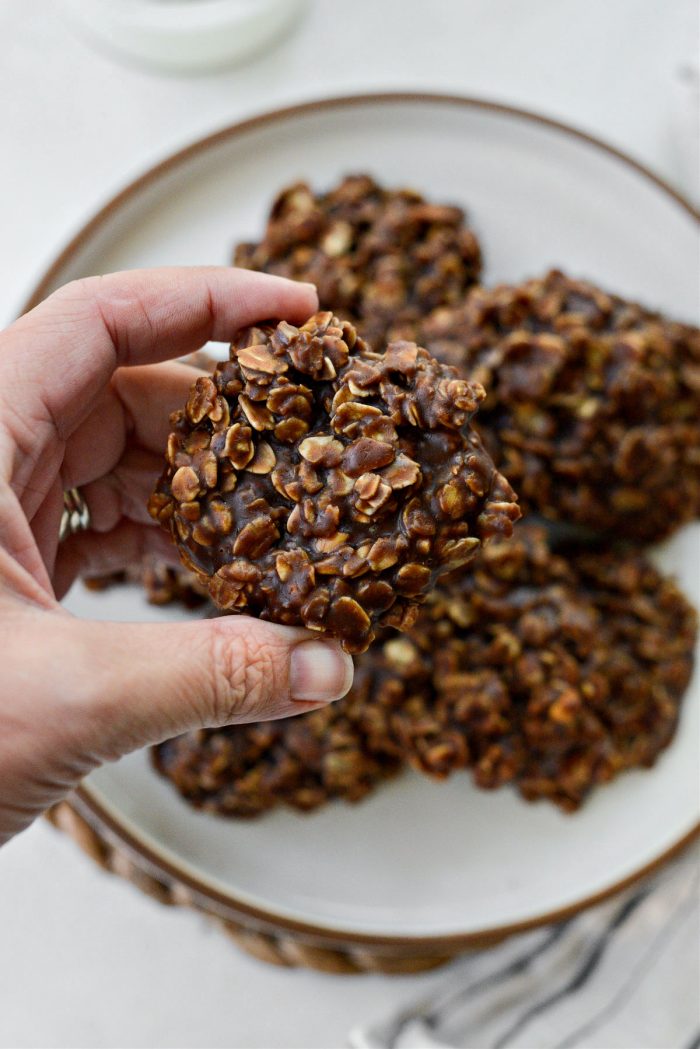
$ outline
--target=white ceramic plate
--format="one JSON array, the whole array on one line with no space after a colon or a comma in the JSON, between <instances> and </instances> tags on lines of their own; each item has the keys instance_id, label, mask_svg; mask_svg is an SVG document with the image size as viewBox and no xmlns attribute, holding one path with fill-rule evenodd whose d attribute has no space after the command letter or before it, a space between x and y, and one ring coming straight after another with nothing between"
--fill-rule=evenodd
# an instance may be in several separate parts
<instances>
[{"instance_id":1,"label":"white ceramic plate","mask_svg":"<svg viewBox=\"0 0 700 1049\"><path fill-rule=\"evenodd\" d=\"M486 282L523 279L555 265L683 319L697 320L697 225L686 205L643 170L589 139L526 115L456 99L403 97L356 100L285 111L228 131L168 161L125 192L83 231L42 282L40 293L75 276L130 267L228 262L233 241L259 235L271 198L285 183L302 177L323 188L347 172L367 170L389 186L409 184L437 200L465 205L486 253ZM626 774L594 795L579 814L566 817L547 804L527 805L508 789L488 794L475 789L465 774L439 785L412 774L400 778L357 807L336 804L308 817L281 811L253 823L228 822L192 811L150 768L144 752L90 775L86 789L94 804L158 858L237 903L316 929L389 938L465 936L547 919L560 910L581 906L657 861L693 832L699 818L700 676L696 673L684 705L679 735L653 771ZM76 614L115 619L173 619L184 613L149 608L135 588L95 595L76 587L65 603ZM678 576L688 596L700 605L700 526L688 526L657 554L661 565Z\"/></svg>"}]
</instances>

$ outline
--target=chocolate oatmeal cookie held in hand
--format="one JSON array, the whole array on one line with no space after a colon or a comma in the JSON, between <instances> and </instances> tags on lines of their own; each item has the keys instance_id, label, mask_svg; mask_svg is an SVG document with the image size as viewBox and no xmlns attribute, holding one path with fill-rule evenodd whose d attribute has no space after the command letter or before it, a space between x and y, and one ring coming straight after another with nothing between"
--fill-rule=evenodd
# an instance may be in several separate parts
<instances>
[{"instance_id":1,"label":"chocolate oatmeal cookie held in hand","mask_svg":"<svg viewBox=\"0 0 700 1049\"><path fill-rule=\"evenodd\" d=\"M548 517L639 541L656 541L700 513L700 330L668 319L554 270L545 276L516 285L473 289L461 307L436 309L419 327L418 337L435 357L458 365L467 376L484 384L488 397L479 414L478 424L496 461L517 491L523 507Z\"/></svg>"},{"instance_id":2,"label":"chocolate oatmeal cookie held in hand","mask_svg":"<svg viewBox=\"0 0 700 1049\"><path fill-rule=\"evenodd\" d=\"M170 529L186 566L205 582L216 605L227 612L247 612L278 623L303 626L340 639L348 652L366 650L378 626L407 627L415 618L418 604L441 574L467 563L486 539L510 534L519 513L511 487L495 468L469 423L483 397L482 387L462 379L411 342L393 343L382 354L373 352L350 325L327 312L314 315L300 329L288 323L243 331L231 347L230 360L217 366L212 378L198 378L184 410L173 415L164 472L148 505L152 516Z\"/></svg>"},{"instance_id":3,"label":"chocolate oatmeal cookie held in hand","mask_svg":"<svg viewBox=\"0 0 700 1049\"><path fill-rule=\"evenodd\" d=\"M400 337L415 338L411 326L436 306L461 303L466 290L481 277L481 253L475 233L467 227L464 213L459 207L430 203L413 190L382 188L367 174L348 176L327 193L315 194L305 182L283 189L273 204L262 241L237 245L233 261L236 266L311 282L317 286L320 304L354 323L361 336L378 346L388 340L390 330L403 332Z\"/></svg>"}]
</instances>

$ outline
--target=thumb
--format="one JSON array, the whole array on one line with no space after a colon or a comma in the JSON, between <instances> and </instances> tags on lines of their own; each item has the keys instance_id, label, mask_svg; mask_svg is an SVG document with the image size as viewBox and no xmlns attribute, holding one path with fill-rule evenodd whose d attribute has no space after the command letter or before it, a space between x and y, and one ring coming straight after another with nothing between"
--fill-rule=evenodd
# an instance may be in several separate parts
<instances>
[{"instance_id":1,"label":"thumb","mask_svg":"<svg viewBox=\"0 0 700 1049\"><path fill-rule=\"evenodd\" d=\"M0 719L0 843L29 824L35 816L65 795L91 768L143 746L196 727L275 718L304 711L344 695L352 682L352 660L333 642L325 642L303 631L237 616L168 626L80 621L59 608L47 609L0 588L0 649L4 659Z\"/></svg>"},{"instance_id":2,"label":"thumb","mask_svg":"<svg viewBox=\"0 0 700 1049\"><path fill-rule=\"evenodd\" d=\"M72 742L102 761L111 760L144 745L157 742L193 728L279 718L300 713L344 696L352 682L353 662L336 642L322 640L304 630L281 626L242 616L230 616L181 624L142 624L80 621L62 616L63 656L77 685L63 697L63 730L70 722Z\"/></svg>"}]
</instances>

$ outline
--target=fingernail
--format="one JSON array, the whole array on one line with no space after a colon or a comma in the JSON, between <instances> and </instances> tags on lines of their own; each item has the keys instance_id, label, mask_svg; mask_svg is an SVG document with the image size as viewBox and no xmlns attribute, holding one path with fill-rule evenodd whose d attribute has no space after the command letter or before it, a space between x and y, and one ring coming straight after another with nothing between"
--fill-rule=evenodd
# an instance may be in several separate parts
<instances>
[{"instance_id":1,"label":"fingernail","mask_svg":"<svg viewBox=\"0 0 700 1049\"><path fill-rule=\"evenodd\" d=\"M298 701L334 701L346 694L352 684L353 666L351 657L341 649L337 643L313 640L298 644L292 651L290 667L290 690L292 699Z\"/></svg>"}]
</instances>

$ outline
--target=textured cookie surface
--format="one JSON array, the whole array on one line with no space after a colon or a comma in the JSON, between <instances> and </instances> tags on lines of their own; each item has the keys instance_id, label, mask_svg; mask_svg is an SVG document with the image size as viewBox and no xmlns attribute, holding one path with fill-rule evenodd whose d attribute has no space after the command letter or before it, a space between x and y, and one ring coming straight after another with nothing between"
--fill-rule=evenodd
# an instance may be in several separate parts
<instances>
[{"instance_id":1,"label":"textured cookie surface","mask_svg":"<svg viewBox=\"0 0 700 1049\"><path fill-rule=\"evenodd\" d=\"M148 506L153 516L171 530L185 565L199 577L220 610L254 614L276 622L304 626L340 638L349 652L365 650L378 626L407 627L439 575L469 562L485 539L510 533L519 514L511 488L494 466L470 423L484 392L410 342L391 343L383 353L374 353L348 323L321 312L300 328L282 322L275 328L248 329L231 347L231 360L217 366L213 378L198 378L184 410L175 413L166 455L167 465Z\"/></svg>"},{"instance_id":2,"label":"textured cookie surface","mask_svg":"<svg viewBox=\"0 0 700 1049\"><path fill-rule=\"evenodd\" d=\"M193 806L228 817L254 817L282 804L307 812L335 799L357 803L384 781L396 775L405 763L392 739L382 710L369 703L362 683L360 679L349 696L322 709L298 717L220 729L194 731L153 748L153 764Z\"/></svg>"},{"instance_id":3,"label":"textured cookie surface","mask_svg":"<svg viewBox=\"0 0 700 1049\"><path fill-rule=\"evenodd\" d=\"M462 307L438 309L410 332L438 358L449 361L487 389L487 399L478 420L490 450L519 495L523 507L550 517L645 542L658 539L700 513L700 331L672 321L554 270L545 276L519 285L472 289Z\"/></svg>"},{"instance_id":4,"label":"textured cookie surface","mask_svg":"<svg viewBox=\"0 0 700 1049\"><path fill-rule=\"evenodd\" d=\"M625 768L650 766L672 739L693 664L696 614L672 581L663 578L642 554L617 550L572 553L565 558L550 552L542 529L521 524L511 543L495 543L482 552L471 576L451 577L433 593L408 637L395 638L384 644L375 667L374 701L388 688L395 714L391 719L393 737L410 763L428 773L442 777L456 768L470 768L477 785L490 789L512 781L527 799L548 798L565 809L576 809L595 785L609 780Z\"/></svg>"},{"instance_id":5,"label":"textured cookie surface","mask_svg":"<svg viewBox=\"0 0 700 1049\"><path fill-rule=\"evenodd\" d=\"M464 213L457 207L429 203L412 190L386 190L365 174L347 177L327 193L316 194L302 182L284 189L273 204L262 241L237 246L234 258L235 265L315 283L322 306L354 322L362 336L377 346L385 341L389 327L414 322L437 306L461 302L467 288L480 278L481 254L475 234L466 226Z\"/></svg>"}]
</instances>

